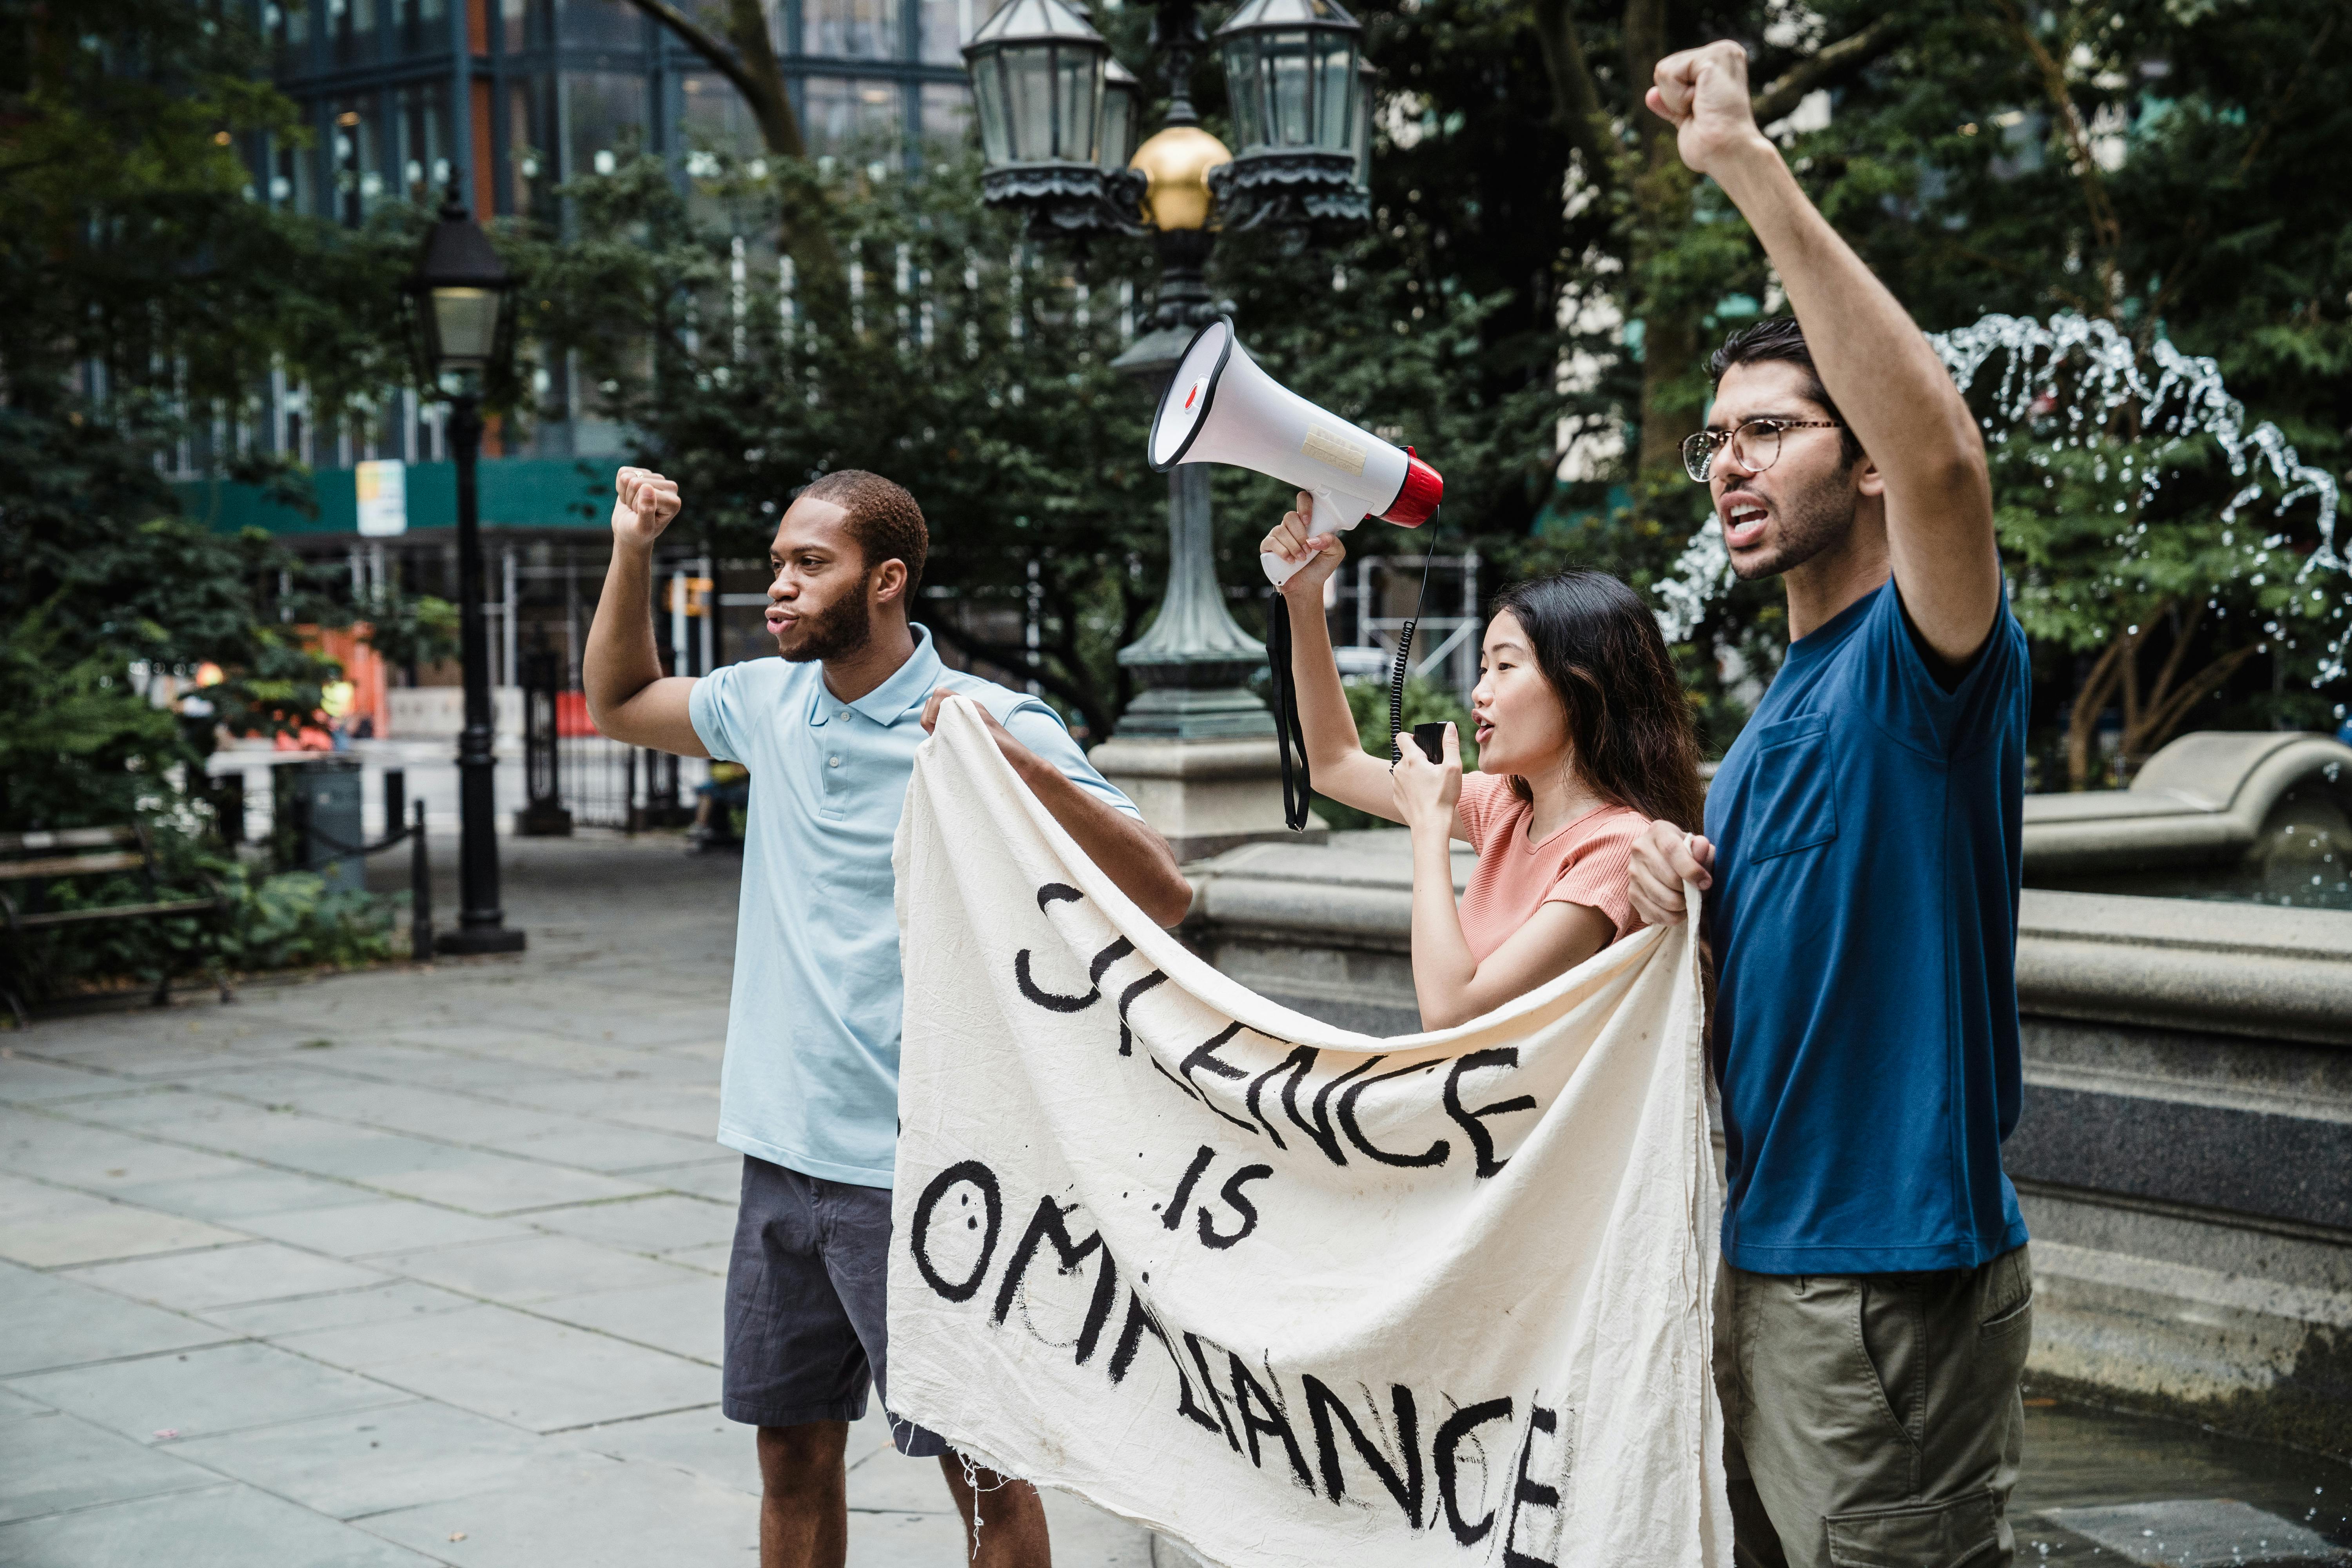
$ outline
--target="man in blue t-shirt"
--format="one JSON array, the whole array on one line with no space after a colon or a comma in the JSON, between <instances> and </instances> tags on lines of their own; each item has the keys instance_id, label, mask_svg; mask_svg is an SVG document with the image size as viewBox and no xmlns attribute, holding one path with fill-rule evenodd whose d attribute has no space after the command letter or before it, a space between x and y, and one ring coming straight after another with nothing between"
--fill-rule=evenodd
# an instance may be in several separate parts
<instances>
[{"instance_id":1,"label":"man in blue t-shirt","mask_svg":"<svg viewBox=\"0 0 2352 1568\"><path fill-rule=\"evenodd\" d=\"M664 678L653 637L648 580L655 540L681 507L675 483L630 467L618 473L612 559L583 658L583 685L599 730L628 743L743 763L750 779L735 970L720 1096L719 1141L745 1156L727 1293L722 1411L755 1427L762 1479L761 1568L814 1568L842 1563L846 1543L845 1450L847 1424L865 1414L869 1378L888 1413L886 1279L889 1251L902 994L891 852L915 754L950 693L977 701L1003 754L1074 840L1148 916L1171 926L1184 917L1192 893L1165 842L1089 763L1054 712L1038 700L942 666L928 630L908 619L928 551L928 531L916 500L894 481L856 469L824 475L793 500L772 542L766 624L782 657L726 666L701 679ZM1044 1510L1034 1487L969 1468L938 1436L894 1416L890 1426L902 1454L940 1458L978 1568L1043 1568L1049 1552Z\"/></svg>"},{"instance_id":2,"label":"man in blue t-shirt","mask_svg":"<svg viewBox=\"0 0 2352 1568\"><path fill-rule=\"evenodd\" d=\"M1707 484L1737 575L1783 579L1792 640L1786 661L1711 784L1703 837L1662 821L1636 847L1631 899L1645 921L1680 921L1685 880L1708 890L1706 921L1719 973L1711 1038L1727 1139L1726 1286L1717 1367L1741 1563L2009 1563L2015 1551L2005 1507L2018 1471L2032 1297L2023 1224L1999 1152L2020 1109L2021 1059L2014 967L2028 662L2022 632L2005 605L1982 439L1951 378L1905 310L1812 206L1752 117L1742 49L1722 42L1661 61L1648 104L1675 125L1685 164L1718 181L1765 246L1795 314L1736 331L1711 361L1716 398L1684 452L1691 478Z\"/></svg>"}]
</instances>

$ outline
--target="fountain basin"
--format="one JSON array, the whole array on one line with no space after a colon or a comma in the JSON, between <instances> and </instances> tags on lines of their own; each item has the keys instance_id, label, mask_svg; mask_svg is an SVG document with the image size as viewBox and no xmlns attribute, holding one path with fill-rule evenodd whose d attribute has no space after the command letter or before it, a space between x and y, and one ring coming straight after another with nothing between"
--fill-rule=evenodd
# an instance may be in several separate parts
<instances>
[{"instance_id":1,"label":"fountain basin","mask_svg":"<svg viewBox=\"0 0 2352 1568\"><path fill-rule=\"evenodd\" d=\"M2036 887L2352 910L2352 746L2312 733L2206 731L2181 736L2150 757L2128 789L2026 796L2022 836L2027 883Z\"/></svg>"}]
</instances>

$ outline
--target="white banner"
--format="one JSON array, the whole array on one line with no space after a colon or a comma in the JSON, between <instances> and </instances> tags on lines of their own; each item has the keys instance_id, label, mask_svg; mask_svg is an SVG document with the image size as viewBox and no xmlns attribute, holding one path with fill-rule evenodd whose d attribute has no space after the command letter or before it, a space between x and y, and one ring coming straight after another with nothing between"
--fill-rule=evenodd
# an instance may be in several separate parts
<instances>
[{"instance_id":1,"label":"white banner","mask_svg":"<svg viewBox=\"0 0 2352 1568\"><path fill-rule=\"evenodd\" d=\"M906 1002L890 1283L889 1404L990 1467L1076 1492L1232 1568L1470 1564L1684 1568L1731 1562L1710 1348L1720 1184L1708 1138L1693 924L1640 932L1527 997L1458 1029L1381 1040L1323 1025L1244 990L1150 922L1087 859L1002 760L973 708L953 700L919 756L896 847Z\"/></svg>"}]
</instances>

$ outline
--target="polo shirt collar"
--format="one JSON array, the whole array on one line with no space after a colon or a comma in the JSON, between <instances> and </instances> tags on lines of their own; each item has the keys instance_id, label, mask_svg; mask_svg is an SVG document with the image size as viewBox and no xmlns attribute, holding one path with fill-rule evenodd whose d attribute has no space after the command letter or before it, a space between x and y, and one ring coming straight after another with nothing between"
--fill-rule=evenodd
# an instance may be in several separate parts
<instances>
[{"instance_id":1,"label":"polo shirt collar","mask_svg":"<svg viewBox=\"0 0 2352 1568\"><path fill-rule=\"evenodd\" d=\"M810 710L810 723L819 724L845 707L883 726L892 724L910 709L920 709L940 681L944 671L928 629L919 624L911 626L915 647L908 659L882 684L856 700L845 704L824 689L821 670L816 699Z\"/></svg>"}]
</instances>

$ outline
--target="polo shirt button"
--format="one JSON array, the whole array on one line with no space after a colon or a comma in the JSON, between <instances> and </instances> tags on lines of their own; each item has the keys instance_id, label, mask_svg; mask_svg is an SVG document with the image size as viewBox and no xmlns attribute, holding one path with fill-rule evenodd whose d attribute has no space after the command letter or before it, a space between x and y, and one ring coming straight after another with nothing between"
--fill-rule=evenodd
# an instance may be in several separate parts
<instances>
[{"instance_id":1,"label":"polo shirt button","mask_svg":"<svg viewBox=\"0 0 2352 1568\"><path fill-rule=\"evenodd\" d=\"M828 762L829 766L836 768L840 766L840 760L837 755L829 757Z\"/></svg>"}]
</instances>

